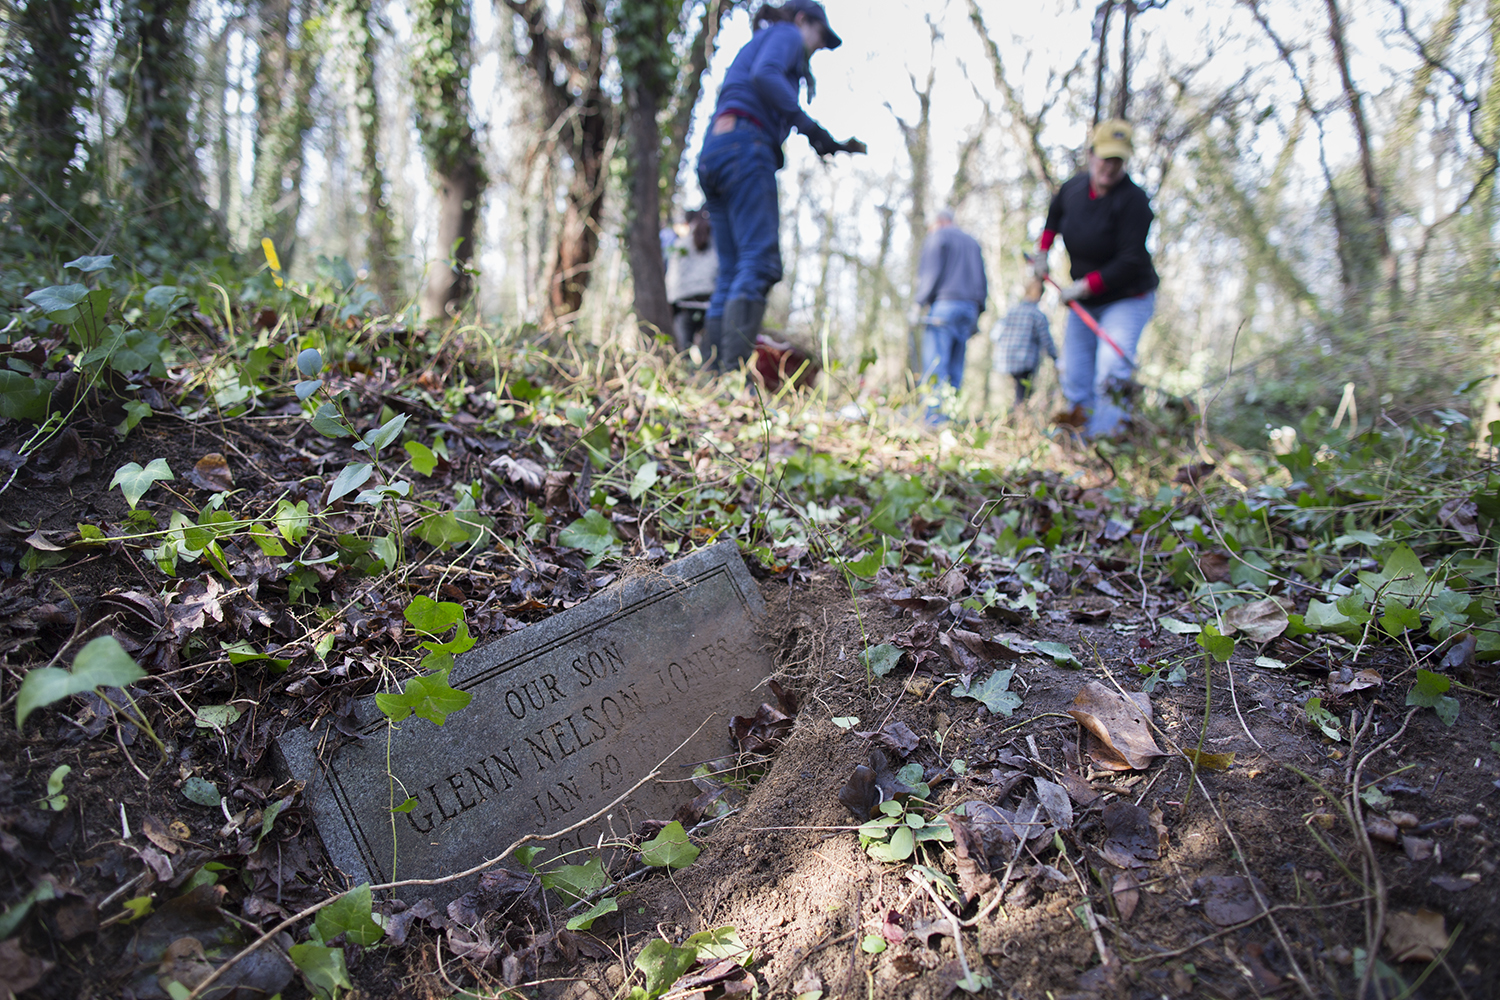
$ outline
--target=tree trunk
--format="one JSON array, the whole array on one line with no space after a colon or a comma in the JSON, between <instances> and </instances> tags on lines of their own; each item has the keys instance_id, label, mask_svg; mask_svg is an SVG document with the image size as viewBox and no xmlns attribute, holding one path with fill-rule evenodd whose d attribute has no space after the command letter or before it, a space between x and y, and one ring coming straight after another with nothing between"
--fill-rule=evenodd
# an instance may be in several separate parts
<instances>
[{"instance_id":1,"label":"tree trunk","mask_svg":"<svg viewBox=\"0 0 1500 1000\"><path fill-rule=\"evenodd\" d=\"M1095 34L1098 45L1096 68L1095 90L1091 128L1098 125L1102 118L1105 78L1107 72L1108 58L1107 42L1109 23L1115 0L1105 0L1096 11Z\"/></svg>"},{"instance_id":2,"label":"tree trunk","mask_svg":"<svg viewBox=\"0 0 1500 1000\"><path fill-rule=\"evenodd\" d=\"M1370 238L1374 241L1374 249L1380 261L1382 276L1394 305L1399 294L1399 271L1389 238L1389 226L1382 187L1375 168L1371 140L1363 106L1363 96L1353 80L1346 48L1342 15L1335 0L1325 0L1329 24L1329 35L1357 141L1361 177Z\"/></svg>"},{"instance_id":3,"label":"tree trunk","mask_svg":"<svg viewBox=\"0 0 1500 1000\"><path fill-rule=\"evenodd\" d=\"M473 258L480 197L487 182L482 156L470 119L469 79L472 62L471 11L468 0L417 0L411 5L416 52L412 70L417 126L438 191L437 258L421 299L421 316L425 321L455 314L472 291L469 265Z\"/></svg>"},{"instance_id":4,"label":"tree trunk","mask_svg":"<svg viewBox=\"0 0 1500 1000\"><path fill-rule=\"evenodd\" d=\"M394 227L381 154L381 111L377 86L376 66L380 48L372 0L352 0L350 9L360 35L362 56L357 84L357 104L361 143L361 162L364 175L367 236L366 250L372 283L387 310L395 310L401 306L401 292Z\"/></svg>"},{"instance_id":5,"label":"tree trunk","mask_svg":"<svg viewBox=\"0 0 1500 1000\"><path fill-rule=\"evenodd\" d=\"M641 82L630 93L628 116L629 127L631 212L628 239L628 247L635 313L644 337L672 334L672 313L665 286L665 275L658 233L661 222L660 181L660 131L657 124L657 112L660 102L659 93L648 82Z\"/></svg>"},{"instance_id":6,"label":"tree trunk","mask_svg":"<svg viewBox=\"0 0 1500 1000\"><path fill-rule=\"evenodd\" d=\"M608 179L606 172L611 129L602 94L598 94L591 111L582 114L576 127L582 133L573 162L573 174L567 189L566 204L548 279L548 303L543 325L551 329L575 320L591 278L599 244L600 226Z\"/></svg>"},{"instance_id":7,"label":"tree trunk","mask_svg":"<svg viewBox=\"0 0 1500 1000\"><path fill-rule=\"evenodd\" d=\"M928 224L927 213L928 192L930 185L930 122L931 100L935 79L935 64L930 70L924 88L918 87L915 77L911 77L911 86L920 106L916 124L909 124L898 116L896 120L901 131L911 165L908 218L911 248L907 277L911 311L916 309L915 295L921 248L926 237ZM913 373L921 373L921 343L916 324L907 324L907 366ZM938 35L934 26L933 31L934 55Z\"/></svg>"},{"instance_id":8,"label":"tree trunk","mask_svg":"<svg viewBox=\"0 0 1500 1000\"><path fill-rule=\"evenodd\" d=\"M605 17L596 0L572 0L567 5L571 12L572 31L548 26L548 4L540 0L504 0L528 35L529 48L523 57L534 75L545 111L548 141L556 143L571 161L572 173L566 192L563 219L548 269L546 301L541 319L548 330L573 321L589 283L599 241L600 223L608 179L607 170L614 129L611 101L603 91Z\"/></svg>"},{"instance_id":9,"label":"tree trunk","mask_svg":"<svg viewBox=\"0 0 1500 1000\"><path fill-rule=\"evenodd\" d=\"M131 95L125 125L130 143L127 202L131 206L130 225L135 239L186 256L196 256L223 241L204 199L193 139L187 127L195 74L186 34L190 13L188 0L140 0L122 6L117 57L126 66L126 87Z\"/></svg>"},{"instance_id":10,"label":"tree trunk","mask_svg":"<svg viewBox=\"0 0 1500 1000\"><path fill-rule=\"evenodd\" d=\"M7 147L8 161L0 165L6 175L13 171L19 176L5 184L15 216L23 225L23 240L57 248L70 256L84 246L80 241L88 238L68 219L83 210L82 190L71 190L82 180L72 163L85 138L75 112L85 95L92 2L76 0L29 0L12 14L10 48L16 50L17 63L8 75L14 99L9 127L12 143Z\"/></svg>"},{"instance_id":11,"label":"tree trunk","mask_svg":"<svg viewBox=\"0 0 1500 1000\"><path fill-rule=\"evenodd\" d=\"M1130 92L1129 86L1131 29L1136 10L1135 0L1124 0L1123 11L1121 62L1114 112L1114 117L1121 119L1128 119Z\"/></svg>"},{"instance_id":12,"label":"tree trunk","mask_svg":"<svg viewBox=\"0 0 1500 1000\"><path fill-rule=\"evenodd\" d=\"M861 325L860 338L862 354L873 347L875 332L878 326L883 299L890 284L887 272L887 264L893 238L895 210L887 205L880 205L875 208L881 219L881 226L876 259L870 270L865 316Z\"/></svg>"},{"instance_id":13,"label":"tree trunk","mask_svg":"<svg viewBox=\"0 0 1500 1000\"><path fill-rule=\"evenodd\" d=\"M318 17L317 0L262 0L258 6L259 31L258 36L259 53L255 73L256 103L256 144L253 177L255 216L253 238L269 236L276 245L284 269L290 269L296 253L297 223L302 203L301 182L303 173L305 136L314 123L311 96L319 59L312 22Z\"/></svg>"}]
</instances>

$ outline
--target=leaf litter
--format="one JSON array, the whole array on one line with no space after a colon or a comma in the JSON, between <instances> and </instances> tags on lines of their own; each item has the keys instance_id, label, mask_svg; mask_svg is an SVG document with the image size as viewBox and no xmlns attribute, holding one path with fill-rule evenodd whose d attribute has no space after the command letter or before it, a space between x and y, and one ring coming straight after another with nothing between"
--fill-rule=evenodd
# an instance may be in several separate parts
<instances>
[{"instance_id":1,"label":"leaf litter","mask_svg":"<svg viewBox=\"0 0 1500 1000\"><path fill-rule=\"evenodd\" d=\"M356 434L330 444L292 415L269 442L236 432L216 458L165 439L149 417L130 432L151 445L126 457L72 427L21 471L39 489L117 473L111 510L5 536L27 560L106 557L116 573L77 608L34 573L0 596L16 663L48 664L78 620L109 633L147 676L70 692L32 710L32 745L86 753L156 753L123 695L146 707L141 724L187 723L166 785L108 796L77 770L65 789L83 804L82 819L14 804L0 848L23 891L45 884L28 873L107 819L115 840L81 869L89 894L69 885L33 901L2 956L13 982L76 973L47 967L37 936L66 922L80 940L139 933L206 888L261 928L323 898L321 861L295 789L278 788L264 761L277 720L343 714L374 682L370 664L405 651L404 608L415 590L463 604L480 640L520 629L603 588L629 557L659 560L723 533L739 537L773 607L839 565L849 573L800 611L834 611L834 623L796 625L798 596L777 626L810 638L802 659L787 658L780 692L733 721L726 755L684 784L684 811L624 832L637 850L549 925L556 894L524 867L495 877L457 910L377 899L386 941L418 953L440 936L472 984L517 985L546 971L611 961L601 941L633 924L637 906L672 939L631 937L633 981L648 990L749 989L778 977L819 990L844 982L846 967L822 941L876 936L888 950L859 959L881 989L904 977L957 982L952 925L924 896L876 900L878 873L892 863L912 866L964 917L969 963L1029 991L1070 987L1069 976L1103 958L1080 921L1048 923L1041 902L1054 899L1157 927L1158 941L1191 944L1205 929L1165 874L1167 860L1217 879L1246 879L1202 799L1185 804L1188 771L1174 749L1194 747L1208 680L1213 754L1190 750L1203 772L1237 752L1244 767L1199 776L1217 791L1270 900L1294 898L1300 872L1334 866L1284 803L1315 816L1311 791L1277 761L1317 759L1314 777L1335 792L1347 753L1296 722L1292 684L1308 685L1351 737L1371 710L1388 733L1384 688L1477 749L1482 776L1489 746L1464 731L1496 651L1486 638L1493 611L1463 595L1484 585L1459 552L1445 570L1419 543L1388 543L1390 525L1320 524L1262 486L1214 500L1182 490L1163 503L1045 473L1019 474L1001 487L1022 499L976 519L996 482L949 477L938 491L918 467L865 471L835 441L815 452L790 433L772 442L783 487L842 515L812 533L781 497L707 478L732 466L687 433L647 457L618 429L580 445L565 406L550 403L535 367L513 391L442 411L387 376L323 372L365 399ZM355 499L376 477L336 499L324 489L344 465L347 446L391 425L390 399L410 413L398 450L412 459L412 500L434 504L408 543L423 553L398 588L385 573L376 513ZM1392 823L1417 882L1483 905L1495 891L1456 824L1416 834ZM150 971L187 983L223 956L225 929L205 914L196 934L151 943ZM764 828L846 825L849 817L896 819L911 847L899 863L859 851L854 833L829 841ZM1488 486L1462 498L1435 497L1425 516L1460 545L1484 538L1495 514ZM1247 646L1211 675L1172 639L1202 630L1182 619L1216 622ZM334 979L376 983L374 964L307 938L315 920L287 944ZM1290 463L1287 490L1338 471L1330 497L1355 496L1362 470L1333 443L1321 469ZM1462 779L1432 770L1397 796L1434 823ZM1206 922L1243 911L1244 886L1230 881L1196 888ZM695 934L716 933L725 915L754 946L749 967ZM1285 966L1261 920L1240 952L1255 971ZM755 420L753 409L719 402L694 412L715 434ZM815 897L789 877L803 846L826 853ZM223 528L206 495L238 488L229 516L251 515L261 529ZM1238 973L1201 949L1192 956L1197 975L1221 989ZM1243 725L1295 748L1264 757L1238 735ZM618 897L606 893L650 857L672 876L642 877ZM1044 961L1034 969L994 942L1020 935ZM1397 650L1444 643L1414 677ZM1183 680L1126 696L1117 687L1159 672ZM811 742L823 718L880 720L857 733L853 722ZM846 617L850 589L860 594L867 630ZM179 484L165 459L201 455ZM151 515L160 538L121 543ZM1172 736L1171 756L1154 737L1151 720ZM96 913L87 902L129 885ZM1133 947L1104 929L1110 952ZM1284 589L1253 560L1273 562ZM1204 490L1206 471L1181 481ZM1303 964L1325 960L1301 944ZM1087 538L1086 553L1057 543Z\"/></svg>"}]
</instances>

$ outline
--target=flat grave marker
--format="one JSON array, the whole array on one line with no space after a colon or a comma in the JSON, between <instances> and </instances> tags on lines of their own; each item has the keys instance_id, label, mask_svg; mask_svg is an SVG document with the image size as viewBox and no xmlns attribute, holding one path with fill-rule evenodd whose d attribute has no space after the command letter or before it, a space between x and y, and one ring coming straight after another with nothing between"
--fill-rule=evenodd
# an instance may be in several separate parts
<instances>
[{"instance_id":1,"label":"flat grave marker","mask_svg":"<svg viewBox=\"0 0 1500 1000\"><path fill-rule=\"evenodd\" d=\"M398 779L393 792L387 773L387 722L370 696L356 704L359 740L350 740L323 724L314 731L299 728L277 738L279 761L284 770L305 783L304 796L329 856L355 883L447 876L494 856L520 836L561 830L605 806L669 757L660 775L603 818L567 836L545 841L545 858L596 845L600 836L628 835L643 818L667 819L696 793L687 765L729 753L728 718L755 708L753 689L773 673L773 662L757 630L765 605L733 542L722 542L654 571L617 583L576 607L458 657L449 679L453 687L472 692L474 700L440 727L413 715L389 730L389 770ZM422 889L438 901L454 898L468 887L457 882ZM415 797L415 809L392 816L391 806Z\"/></svg>"}]
</instances>

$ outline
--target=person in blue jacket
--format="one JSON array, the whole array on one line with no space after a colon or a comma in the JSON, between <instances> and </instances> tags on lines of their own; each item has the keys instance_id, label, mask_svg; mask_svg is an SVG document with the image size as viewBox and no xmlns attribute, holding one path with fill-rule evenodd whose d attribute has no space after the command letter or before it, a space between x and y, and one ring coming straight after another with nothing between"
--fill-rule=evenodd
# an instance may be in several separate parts
<instances>
[{"instance_id":1,"label":"person in blue jacket","mask_svg":"<svg viewBox=\"0 0 1500 1000\"><path fill-rule=\"evenodd\" d=\"M782 146L793 127L803 134L820 157L841 151L865 153L865 145L853 139L839 143L799 107L799 87L805 79L811 96L814 86L808 58L820 48L836 49L843 41L830 27L824 7L813 0L786 0L778 6L765 3L753 17L755 33L733 60L718 94L715 112L698 161L698 178L706 200L719 261L718 279L705 320L703 346L706 363L722 372L733 371L752 355L765 310L767 292L782 277L776 173L784 164Z\"/></svg>"}]
</instances>

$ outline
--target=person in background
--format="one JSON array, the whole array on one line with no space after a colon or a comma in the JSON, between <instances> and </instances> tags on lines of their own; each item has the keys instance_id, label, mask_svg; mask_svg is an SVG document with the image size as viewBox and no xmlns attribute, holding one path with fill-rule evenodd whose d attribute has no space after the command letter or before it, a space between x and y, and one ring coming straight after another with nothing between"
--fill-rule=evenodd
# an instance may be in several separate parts
<instances>
[{"instance_id":1,"label":"person in background","mask_svg":"<svg viewBox=\"0 0 1500 1000\"><path fill-rule=\"evenodd\" d=\"M838 142L799 107L799 88L804 79L812 90L809 57L820 48L837 49L843 41L830 27L824 7L813 0L787 0L778 6L763 4L751 19L756 33L735 57L726 74L698 162L698 178L705 195L719 262L718 279L704 323L704 354L721 373L734 370L752 355L765 310L767 292L782 277L776 173L784 164L782 146L793 127L803 134L820 157L839 152L866 152L857 140Z\"/></svg>"},{"instance_id":2,"label":"person in background","mask_svg":"<svg viewBox=\"0 0 1500 1000\"><path fill-rule=\"evenodd\" d=\"M701 209L687 213L688 238L677 242L669 251L666 273L666 290L673 312L673 334L677 351L686 351L691 345L695 336L702 328L717 281L718 257L712 243L712 227L707 211Z\"/></svg>"},{"instance_id":3,"label":"person in background","mask_svg":"<svg viewBox=\"0 0 1500 1000\"><path fill-rule=\"evenodd\" d=\"M994 345L993 362L995 369L1013 377L1015 387L1014 411L1020 408L1030 393L1033 380L1043 352L1055 361L1059 356L1050 331L1050 322L1038 305L1043 293L1043 280L1033 275L1025 285L1022 300L1013 305L991 332Z\"/></svg>"},{"instance_id":4,"label":"person in background","mask_svg":"<svg viewBox=\"0 0 1500 1000\"><path fill-rule=\"evenodd\" d=\"M979 315L983 312L988 293L982 252L977 241L955 225L952 209L944 208L938 214L921 251L914 302L928 309L922 341L923 382L935 379L959 391L963 379L967 340L976 332ZM941 419L935 401L928 409L928 420L935 422Z\"/></svg>"},{"instance_id":5,"label":"person in background","mask_svg":"<svg viewBox=\"0 0 1500 1000\"><path fill-rule=\"evenodd\" d=\"M1063 303L1076 302L1090 314L1121 349L1124 357L1092 332L1070 309L1064 335L1061 382L1064 398L1074 406L1067 423L1082 422L1089 438L1114 434L1129 416L1123 404L1130 390L1140 335L1152 315L1159 280L1145 243L1154 216L1147 194L1126 175L1126 165L1133 153L1133 126L1116 118L1100 123L1092 133L1086 169L1063 184L1051 201L1035 267L1038 276L1046 276L1046 254L1060 235L1071 258L1071 283L1061 287Z\"/></svg>"}]
</instances>

